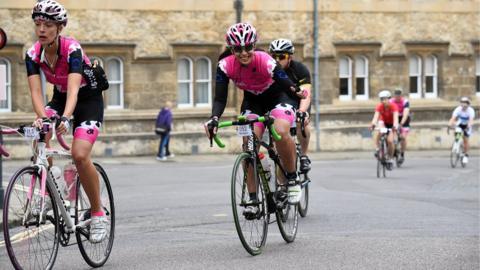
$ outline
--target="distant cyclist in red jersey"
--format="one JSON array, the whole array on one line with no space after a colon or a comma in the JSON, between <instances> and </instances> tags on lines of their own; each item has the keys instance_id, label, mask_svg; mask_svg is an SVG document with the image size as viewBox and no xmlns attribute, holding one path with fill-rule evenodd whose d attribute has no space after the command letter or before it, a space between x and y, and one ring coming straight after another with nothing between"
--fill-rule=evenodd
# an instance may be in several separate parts
<instances>
[{"instance_id":1,"label":"distant cyclist in red jersey","mask_svg":"<svg viewBox=\"0 0 480 270\"><path fill-rule=\"evenodd\" d=\"M388 153L388 158L387 162L389 163L388 169L391 169L393 164L394 144L393 142L395 134L398 129L398 108L396 104L390 102L391 94L389 90L384 90L379 93L379 97L381 102L376 106L375 113L371 122L370 128L371 127L372 131L378 123L378 128L386 128L390 129L388 133L387 139ZM379 147L379 140L380 138L379 133L375 133L374 138L376 149L375 155L377 155Z\"/></svg>"}]
</instances>

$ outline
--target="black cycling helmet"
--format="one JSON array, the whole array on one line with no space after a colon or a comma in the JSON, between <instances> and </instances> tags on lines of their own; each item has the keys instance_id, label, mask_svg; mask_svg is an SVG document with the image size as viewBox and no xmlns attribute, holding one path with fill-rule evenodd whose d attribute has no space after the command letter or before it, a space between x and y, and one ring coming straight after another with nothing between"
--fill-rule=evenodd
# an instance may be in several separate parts
<instances>
[{"instance_id":1,"label":"black cycling helmet","mask_svg":"<svg viewBox=\"0 0 480 270\"><path fill-rule=\"evenodd\" d=\"M402 89L398 88L394 90L394 96L401 96L403 92Z\"/></svg>"}]
</instances>

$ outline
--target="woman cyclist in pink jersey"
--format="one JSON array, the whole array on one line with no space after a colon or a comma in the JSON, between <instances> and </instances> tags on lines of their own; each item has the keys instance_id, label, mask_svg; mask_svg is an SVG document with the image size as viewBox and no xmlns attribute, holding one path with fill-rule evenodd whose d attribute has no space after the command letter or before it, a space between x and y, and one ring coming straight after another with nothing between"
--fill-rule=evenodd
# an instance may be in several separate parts
<instances>
[{"instance_id":1,"label":"woman cyclist in pink jersey","mask_svg":"<svg viewBox=\"0 0 480 270\"><path fill-rule=\"evenodd\" d=\"M105 240L108 221L101 206L98 175L90 157L93 145L98 135L103 117L103 98L100 90L92 90L85 80L82 75L84 65L90 65L90 62L77 41L71 38L60 36L61 32L67 23L67 13L64 7L56 1L47 0L36 3L32 11L32 18L35 24L35 32L38 40L26 53L26 63L29 86L34 110L37 118L33 124L41 128L43 118L56 114L62 116L57 131L63 134L67 133L70 127L70 119L73 115L73 130L72 157L77 167L81 182L91 204L90 242L96 243ZM52 99L45 108L42 94L40 74L41 69L44 73L47 81L54 85L54 93Z\"/></svg>"},{"instance_id":2,"label":"woman cyclist in pink jersey","mask_svg":"<svg viewBox=\"0 0 480 270\"><path fill-rule=\"evenodd\" d=\"M254 50L257 40L257 33L254 27L248 23L238 23L228 28L226 35L227 48L231 51L229 55L220 60L217 67L215 97L210 120L204 124L209 137L216 132L219 120L226 106L229 80L233 81L238 88L244 91L244 97L241 107L242 114L249 115L246 117L255 118L269 112L275 120L274 124L277 131L282 137L281 141L276 142L277 149L287 170L287 180L286 187L277 194L277 200L298 203L301 194L301 190L296 172L295 157L295 144L289 132L291 126L295 120L294 100L287 95L287 91L299 92L298 87L291 81L278 63L266 52ZM256 189L252 179L247 179L251 201L256 200ZM246 217L254 215L259 211L258 206L249 206L243 211ZM256 123L254 129L256 136L261 137L266 127L261 123ZM304 97L307 93L302 93L298 95Z\"/></svg>"},{"instance_id":3,"label":"woman cyclist in pink jersey","mask_svg":"<svg viewBox=\"0 0 480 270\"><path fill-rule=\"evenodd\" d=\"M407 137L409 133L410 129L410 105L408 100L402 96L402 89L394 89L394 97L390 99L390 102L396 104L398 108L398 114L399 120L398 118L399 128L398 135L402 137L401 144L401 151L399 161L400 164L404 162L404 154L406 150L407 142Z\"/></svg>"}]
</instances>

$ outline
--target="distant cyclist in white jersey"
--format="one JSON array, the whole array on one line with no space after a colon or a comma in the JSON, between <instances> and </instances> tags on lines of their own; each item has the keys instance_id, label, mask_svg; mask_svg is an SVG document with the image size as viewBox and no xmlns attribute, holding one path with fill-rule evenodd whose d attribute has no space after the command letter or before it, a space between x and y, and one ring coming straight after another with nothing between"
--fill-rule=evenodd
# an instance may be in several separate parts
<instances>
[{"instance_id":1,"label":"distant cyclist in white jersey","mask_svg":"<svg viewBox=\"0 0 480 270\"><path fill-rule=\"evenodd\" d=\"M464 135L464 154L463 163L468 163L468 157L469 143L468 145L469 138L472 132L473 121L475 116L475 111L470 105L470 101L468 97L462 97L460 100L460 106L456 107L452 114L452 116L449 122L449 126L453 127L458 126L463 129Z\"/></svg>"}]
</instances>

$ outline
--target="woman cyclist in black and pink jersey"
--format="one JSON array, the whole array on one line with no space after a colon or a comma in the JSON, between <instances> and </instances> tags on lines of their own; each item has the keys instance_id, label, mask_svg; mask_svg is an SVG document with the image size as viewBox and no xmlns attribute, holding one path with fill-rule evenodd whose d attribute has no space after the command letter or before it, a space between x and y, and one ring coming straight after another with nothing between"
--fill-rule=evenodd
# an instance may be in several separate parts
<instances>
[{"instance_id":1,"label":"woman cyclist in black and pink jersey","mask_svg":"<svg viewBox=\"0 0 480 270\"><path fill-rule=\"evenodd\" d=\"M67 13L64 7L56 1L48 0L37 3L32 10L32 18L35 24L35 31L38 41L26 52L26 64L29 86L34 110L37 118L33 124L41 128L43 119L54 114L61 116L60 122L57 131L62 134L67 133L70 127L70 119L73 115L73 131L72 156L78 171L81 183L90 201L91 209L90 242L97 243L103 241L106 236L108 221L101 207L99 181L97 172L90 158L93 145L98 135L103 118L103 100L101 91L91 89L82 75L84 65L90 65L90 61L84 53L79 43L72 38L59 35L67 23ZM45 108L41 88L40 69L44 72L47 81L54 85L54 93L52 98Z\"/></svg>"},{"instance_id":2,"label":"woman cyclist in black and pink jersey","mask_svg":"<svg viewBox=\"0 0 480 270\"><path fill-rule=\"evenodd\" d=\"M303 97L309 94L308 90L303 93L288 77L281 67L268 53L254 50L257 40L257 31L250 23L238 23L228 28L226 35L227 49L229 50L219 62L217 67L215 96L210 120L204 124L208 137L216 132L218 122L226 106L229 80L233 81L236 87L244 91L244 97L241 107L241 112L251 118L255 118L269 112L275 120L274 124L277 131L283 138L276 143L276 147L288 172L287 188L278 192L277 199L281 201L288 201L295 204L300 200L301 190L295 164L295 144L289 132L290 128L295 120L294 104L297 102L288 96L287 91L292 91ZM256 200L256 189L252 179L247 179L251 201ZM255 134L260 138L263 134L265 127L262 123L256 123L254 127ZM260 210L255 206L248 206L244 211L245 216L255 214Z\"/></svg>"}]
</instances>

